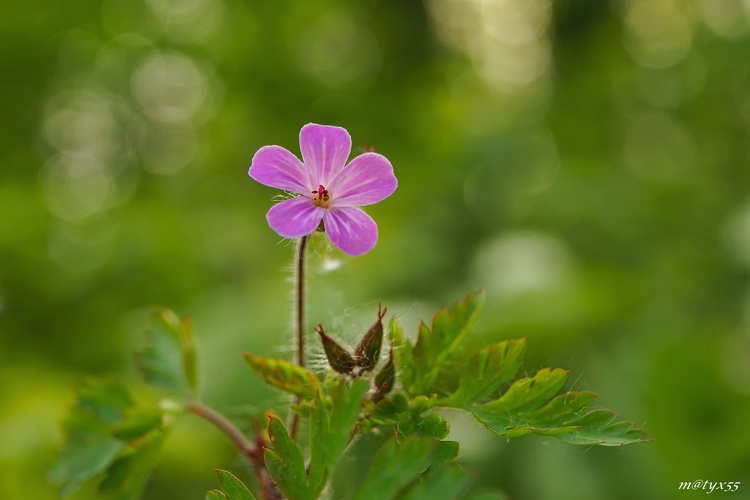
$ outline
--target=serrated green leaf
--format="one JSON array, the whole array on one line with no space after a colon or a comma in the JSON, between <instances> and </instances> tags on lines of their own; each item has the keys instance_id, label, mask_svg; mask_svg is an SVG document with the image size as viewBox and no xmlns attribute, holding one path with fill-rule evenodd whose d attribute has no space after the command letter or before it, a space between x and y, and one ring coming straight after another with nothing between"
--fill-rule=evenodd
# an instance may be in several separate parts
<instances>
[{"instance_id":1,"label":"serrated green leaf","mask_svg":"<svg viewBox=\"0 0 750 500\"><path fill-rule=\"evenodd\" d=\"M329 413L329 425L328 434L331 439L330 443L336 444L332 449L340 451L333 455L338 455L343 449L351 438L351 431L358 418L362 399L369 389L369 385L366 380L358 379L352 382L350 387L347 387L343 380L333 390L331 396L331 407Z\"/></svg>"},{"instance_id":2,"label":"serrated green leaf","mask_svg":"<svg viewBox=\"0 0 750 500\"><path fill-rule=\"evenodd\" d=\"M178 347L179 347L181 368L180 375L185 379L183 380L194 396L198 386L196 351L192 333L192 320L187 316L180 318L173 311L165 309L155 313L155 319L161 330L171 336ZM172 388L167 386L167 389L175 390ZM171 367L175 369L176 365Z\"/></svg>"},{"instance_id":3,"label":"serrated green leaf","mask_svg":"<svg viewBox=\"0 0 750 500\"><path fill-rule=\"evenodd\" d=\"M292 363L282 360L271 359L247 353L243 353L244 358L248 364L266 383L284 391L306 398L314 398L317 392L322 386L321 382L316 374L306 369Z\"/></svg>"},{"instance_id":4,"label":"serrated green leaf","mask_svg":"<svg viewBox=\"0 0 750 500\"><path fill-rule=\"evenodd\" d=\"M468 473L456 464L448 464L441 467L430 474L423 474L419 481L407 490L402 498L405 500L432 500L442 498L458 498L458 494L466 485L469 479Z\"/></svg>"},{"instance_id":5,"label":"serrated green leaf","mask_svg":"<svg viewBox=\"0 0 750 500\"><path fill-rule=\"evenodd\" d=\"M387 441L375 455L362 484L356 494L353 500L386 500L398 497L399 492L417 478L417 476L427 468L435 445L434 441L415 436L407 439L400 445L393 439Z\"/></svg>"},{"instance_id":6,"label":"serrated green leaf","mask_svg":"<svg viewBox=\"0 0 750 500\"><path fill-rule=\"evenodd\" d=\"M570 444L580 445L619 446L641 442L653 441L643 429L637 428L635 423L629 422L614 422L616 414L610 410L599 408L595 408L567 424L577 426L576 430L557 437Z\"/></svg>"},{"instance_id":7,"label":"serrated green leaf","mask_svg":"<svg viewBox=\"0 0 750 500\"><path fill-rule=\"evenodd\" d=\"M433 394L429 396L419 395L415 397L409 401L409 405L412 412L416 414L420 414L433 408L437 403L438 399L436 395Z\"/></svg>"},{"instance_id":8,"label":"serrated green leaf","mask_svg":"<svg viewBox=\"0 0 750 500\"><path fill-rule=\"evenodd\" d=\"M419 325L417 341L412 350L412 355L415 373L413 383L405 389L413 396L432 392L433 386L450 358L457 353L477 318L485 299L484 292L474 295L470 295L452 305L450 309L441 308L433 319L430 328L423 322ZM407 365L409 360L401 359Z\"/></svg>"},{"instance_id":9,"label":"serrated green leaf","mask_svg":"<svg viewBox=\"0 0 750 500\"><path fill-rule=\"evenodd\" d=\"M406 337L402 328L399 324L395 316L391 320L389 327L389 336L393 352L395 366L397 367L396 371L401 382L405 388L411 387L415 381L415 377L413 353L413 347L410 341Z\"/></svg>"},{"instance_id":10,"label":"serrated green leaf","mask_svg":"<svg viewBox=\"0 0 750 500\"><path fill-rule=\"evenodd\" d=\"M112 431L112 435L117 438L126 441L131 441L137 439L158 426L162 423L162 414L156 410L136 409L132 409L126 413L124 420L114 427Z\"/></svg>"},{"instance_id":11,"label":"serrated green leaf","mask_svg":"<svg viewBox=\"0 0 750 500\"><path fill-rule=\"evenodd\" d=\"M476 419L494 432L509 438L519 437L532 433L556 437L571 444L586 445L617 446L650 440L649 436L641 429L636 428L635 424L627 422L614 423L616 416L611 410L590 407L597 395L588 391L565 393L556 397L540 408L529 411L508 410L503 416L496 412L491 414L476 407L472 410Z\"/></svg>"},{"instance_id":12,"label":"serrated green leaf","mask_svg":"<svg viewBox=\"0 0 750 500\"><path fill-rule=\"evenodd\" d=\"M209 490L206 494L204 498L206 499L204 500L228 500L228 497L222 492L218 490Z\"/></svg>"},{"instance_id":13,"label":"serrated green leaf","mask_svg":"<svg viewBox=\"0 0 750 500\"><path fill-rule=\"evenodd\" d=\"M308 483L311 490L318 494L322 489L329 478L330 454L326 446L326 440L330 432L330 423L326 405L319 393L314 400L310 408L311 430L311 437L310 450L311 458L309 472L309 479ZM343 379L340 383L344 383Z\"/></svg>"},{"instance_id":14,"label":"serrated green leaf","mask_svg":"<svg viewBox=\"0 0 750 500\"><path fill-rule=\"evenodd\" d=\"M423 416L423 412L420 408L419 406L410 406L408 410L397 417L398 422L397 426L399 439L410 436L415 434L420 436L437 440L443 439L449 433L449 425L446 419L433 412Z\"/></svg>"},{"instance_id":15,"label":"serrated green leaf","mask_svg":"<svg viewBox=\"0 0 750 500\"><path fill-rule=\"evenodd\" d=\"M356 379L348 389L346 381L340 380L332 392L330 409L325 403L319 393L315 398L310 410L311 424L311 460L309 470L309 486L312 493L317 496L325 485L331 471L352 437L353 428L357 422L360 410L361 402L369 387L368 382L362 379Z\"/></svg>"},{"instance_id":16,"label":"serrated green leaf","mask_svg":"<svg viewBox=\"0 0 750 500\"><path fill-rule=\"evenodd\" d=\"M125 417L125 413L134 403L127 390L119 383L105 379L94 379L86 381L80 388L76 406L71 410L63 424L63 429L66 439L64 448L58 461L49 474L50 481L59 486L62 498L68 496L84 482L92 478L107 468L125 446L124 442L112 436L112 426L119 424Z\"/></svg>"},{"instance_id":17,"label":"serrated green leaf","mask_svg":"<svg viewBox=\"0 0 750 500\"><path fill-rule=\"evenodd\" d=\"M86 422L82 419L76 418L68 421L71 426L80 426L81 430L75 430L69 435L65 450L56 464L49 474L50 481L60 487L60 495L64 498L70 495L82 484L106 469L124 447L125 443L110 436L107 428L100 430L94 430L96 422ZM77 437L72 434L79 434Z\"/></svg>"},{"instance_id":18,"label":"serrated green leaf","mask_svg":"<svg viewBox=\"0 0 750 500\"><path fill-rule=\"evenodd\" d=\"M126 387L120 383L109 379L89 379L83 383L79 391L78 405L82 408L88 410L99 420L107 424L119 424L125 417L126 411L134 405L134 401Z\"/></svg>"},{"instance_id":19,"label":"serrated green leaf","mask_svg":"<svg viewBox=\"0 0 750 500\"><path fill-rule=\"evenodd\" d=\"M147 333L147 345L139 352L134 355L135 363L144 379L151 387L187 396L191 394L190 387L184 375L181 348L179 338L175 333L162 328L158 328Z\"/></svg>"},{"instance_id":20,"label":"serrated green leaf","mask_svg":"<svg viewBox=\"0 0 750 500\"><path fill-rule=\"evenodd\" d=\"M197 393L198 385L197 360L197 353L192 332L192 320L188 317L184 317L180 319L179 330L179 336L181 351L183 373L187 384L193 396Z\"/></svg>"},{"instance_id":21,"label":"serrated green leaf","mask_svg":"<svg viewBox=\"0 0 750 500\"><path fill-rule=\"evenodd\" d=\"M460 378L458 388L455 393L438 403L443 406L461 407L480 400L488 396L498 389L500 385L511 380L518 370L525 351L526 339L503 341L480 350L468 362L465 369Z\"/></svg>"},{"instance_id":22,"label":"serrated green leaf","mask_svg":"<svg viewBox=\"0 0 750 500\"><path fill-rule=\"evenodd\" d=\"M572 423L578 420L585 414L585 410L591 406L597 397L595 393L588 391L582 391L580 392L570 392L557 396L544 406L535 410L528 412L523 412L519 415L536 426L555 425L559 426L572 425L579 425Z\"/></svg>"},{"instance_id":23,"label":"serrated green leaf","mask_svg":"<svg viewBox=\"0 0 750 500\"><path fill-rule=\"evenodd\" d=\"M264 457L267 469L271 477L284 495L288 498L304 500L314 498L312 493L307 487L307 478L304 460L299 449L288 433L283 423L277 418L269 417L268 432L272 448L264 448Z\"/></svg>"},{"instance_id":24,"label":"serrated green leaf","mask_svg":"<svg viewBox=\"0 0 750 500\"><path fill-rule=\"evenodd\" d=\"M244 484L235 476L230 472L216 468L217 477L225 499L232 500L254 500L256 498Z\"/></svg>"},{"instance_id":25,"label":"serrated green leaf","mask_svg":"<svg viewBox=\"0 0 750 500\"><path fill-rule=\"evenodd\" d=\"M533 410L541 406L548 399L558 392L564 383L568 374L568 370L544 368L538 371L533 378L523 378L515 381L499 399L491 402L477 406L483 413L493 415L502 415L512 411L516 412Z\"/></svg>"},{"instance_id":26,"label":"serrated green leaf","mask_svg":"<svg viewBox=\"0 0 750 500\"><path fill-rule=\"evenodd\" d=\"M450 426L447 420L438 414L433 412L424 417L420 423L418 430L419 435L437 440L442 440L447 436L450 430Z\"/></svg>"},{"instance_id":27,"label":"serrated green leaf","mask_svg":"<svg viewBox=\"0 0 750 500\"><path fill-rule=\"evenodd\" d=\"M457 458L460 450L460 444L455 441L441 441L448 435L450 428L448 421L437 413L431 412L426 415L419 408L419 403L414 407L410 407L408 415L401 414L397 427L398 431L396 435L397 442L403 442L411 436L422 437L434 442L434 448L430 456L429 467L422 477L423 481L427 475L434 474L438 470L442 470L444 464L451 462Z\"/></svg>"},{"instance_id":28,"label":"serrated green leaf","mask_svg":"<svg viewBox=\"0 0 750 500\"><path fill-rule=\"evenodd\" d=\"M341 346L325 333L323 328L320 324L314 329L320 336L322 345L330 366L334 370L343 374L351 374L356 365L355 359L346 349Z\"/></svg>"},{"instance_id":29,"label":"serrated green leaf","mask_svg":"<svg viewBox=\"0 0 750 500\"><path fill-rule=\"evenodd\" d=\"M453 461L457 458L460 452L460 443L456 441L438 441L430 459L430 466L424 475L435 474L442 470L443 465Z\"/></svg>"},{"instance_id":30,"label":"serrated green leaf","mask_svg":"<svg viewBox=\"0 0 750 500\"><path fill-rule=\"evenodd\" d=\"M111 494L111 498L119 500L133 500L139 498L165 437L165 433L161 431L152 431L147 435L131 443L125 450L107 469L105 478L100 485L100 492Z\"/></svg>"},{"instance_id":31,"label":"serrated green leaf","mask_svg":"<svg viewBox=\"0 0 750 500\"><path fill-rule=\"evenodd\" d=\"M382 425L396 425L400 419L400 415L409 410L409 403L405 396L400 393L396 393L391 397L377 402L366 417L365 422L370 423L372 428Z\"/></svg>"}]
</instances>

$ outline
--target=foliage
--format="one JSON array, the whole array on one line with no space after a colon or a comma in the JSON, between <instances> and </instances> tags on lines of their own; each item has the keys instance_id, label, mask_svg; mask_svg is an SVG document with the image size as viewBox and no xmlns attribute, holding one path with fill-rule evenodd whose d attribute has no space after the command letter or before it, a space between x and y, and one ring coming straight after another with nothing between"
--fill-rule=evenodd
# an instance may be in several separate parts
<instances>
[{"instance_id":1,"label":"foliage","mask_svg":"<svg viewBox=\"0 0 750 500\"><path fill-rule=\"evenodd\" d=\"M206 500L255 500L255 496L250 491L238 478L228 471L217 469L216 472L221 490L212 490L206 493Z\"/></svg>"},{"instance_id":2,"label":"foliage","mask_svg":"<svg viewBox=\"0 0 750 500\"><path fill-rule=\"evenodd\" d=\"M155 317L157 326L149 335L150 342L142 352L136 354L135 361L145 381L164 398L159 407L135 401L129 390L120 383L106 379L92 379L85 382L79 390L77 401L64 423L66 445L56 465L50 472L50 479L59 486L62 497L68 496L84 482L98 476L102 478L99 489L113 498L125 500L138 497L147 479L155 459L172 423L175 411L179 411L179 401L185 401L192 396L197 386L196 357L189 318L178 319L171 311L160 311Z\"/></svg>"},{"instance_id":3,"label":"foliage","mask_svg":"<svg viewBox=\"0 0 750 500\"><path fill-rule=\"evenodd\" d=\"M266 435L254 448L244 441L235 442L251 461L287 499L313 500L321 496L348 446L360 435L376 432L387 437L357 487L354 499L434 498L435 492L452 497L460 495L470 482L470 475L457 464L461 444L449 439L449 424L439 411L445 408L464 410L495 434L511 439L533 433L555 437L573 445L617 446L650 440L647 434L630 422L617 422L613 411L592 406L597 395L587 391L559 394L568 374L567 370L543 368L531 376L517 378L527 339L502 341L467 353L465 343L485 298L482 292L457 302L449 309L441 308L429 324L421 323L415 343L409 341L395 319L391 320L388 354L380 356L385 334L382 322L386 309L379 309L377 319L352 354L318 328L331 368L321 375L285 361L244 354L248 366L268 384L297 397L295 411L306 419L309 429L307 442L298 441L277 416L268 416ZM87 480L103 475L99 490L121 499L137 498L172 420L166 412L137 403L121 384L106 380L93 380L84 384L65 426L69 442L52 474L65 497ZM180 402L181 413L197 405L194 345L189 320L164 311L157 316L158 328L150 333L150 344L135 358L145 380L159 393ZM227 471L217 470L220 489L207 492L207 500L256 498L239 479ZM259 484L257 493L266 499L274 495Z\"/></svg>"},{"instance_id":4,"label":"foliage","mask_svg":"<svg viewBox=\"0 0 750 500\"><path fill-rule=\"evenodd\" d=\"M240 387L213 382L241 378L244 365L230 354L242 349L269 355L286 340L287 286L275 273L287 260L277 235L262 223L272 195L241 181L256 146L278 142L296 151L297 131L304 122L339 123L392 159L401 184L395 197L370 211L381 227L380 244L362 261L377 273L331 272L326 276L339 298L385 302L411 335L413 318L482 284L489 292L480 324L493 341L530 336L524 366L571 368L566 387L598 390L627 417L646 422L658 442L623 454L533 445L531 438L492 450L489 438L464 449L480 484L489 485L511 477L513 498L556 499L561 488L580 498L605 498L617 492L621 498L678 498L671 483L685 477L717 477L747 471L750 413L747 297L749 288L748 187L750 4L737 0L718 2L556 2L431 0L427 2L279 2L114 0L66 3L38 0L6 3L2 18L3 128L0 179L0 391L2 395L0 498L52 498L52 488L39 478L61 440L56 424L81 373L129 374L126 356L144 313L166 304L193 313L202 333L201 362L216 375L202 382L216 404L231 406L245 394L269 395L259 377ZM215 478L194 473L204 454L179 455L195 438L213 444L211 428L170 435L167 452L176 464L161 466L145 497L178 498L187 486L202 492ZM542 477L532 472L545 460L560 460L556 473ZM509 21L529 37L498 36L497 29ZM333 314L342 314L338 297L327 297ZM594 483L579 481L582 469L600 479ZM214 444L205 453L232 454Z\"/></svg>"}]
</instances>

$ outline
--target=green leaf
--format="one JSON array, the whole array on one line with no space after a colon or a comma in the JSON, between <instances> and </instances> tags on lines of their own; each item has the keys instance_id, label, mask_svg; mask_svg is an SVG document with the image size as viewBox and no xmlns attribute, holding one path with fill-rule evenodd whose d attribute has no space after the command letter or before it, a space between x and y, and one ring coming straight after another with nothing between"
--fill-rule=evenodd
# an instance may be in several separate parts
<instances>
[{"instance_id":1,"label":"green leaf","mask_svg":"<svg viewBox=\"0 0 750 500\"><path fill-rule=\"evenodd\" d=\"M482 349L471 358L467 364L464 372L460 378L458 388L455 393L448 398L439 402L439 405L459 407L481 400L496 391L500 385L509 381L516 374L525 351L526 339L503 341Z\"/></svg>"},{"instance_id":2,"label":"green leaf","mask_svg":"<svg viewBox=\"0 0 750 500\"><path fill-rule=\"evenodd\" d=\"M180 322L179 329L180 344L181 348L183 371L187 384L190 389L192 394L197 394L198 385L197 360L197 353L192 332L192 320L188 317L183 317Z\"/></svg>"},{"instance_id":3,"label":"green leaf","mask_svg":"<svg viewBox=\"0 0 750 500\"><path fill-rule=\"evenodd\" d=\"M434 412L425 415L417 408L412 408L411 415L407 418L402 417L397 426L398 431L396 439L400 442L404 439L400 436L410 436L414 435L426 438L435 442L435 446L430 458L429 468L423 476L435 473L446 463L454 461L458 456L460 449L459 443L455 441L441 441L449 434L450 428L449 423L445 418Z\"/></svg>"},{"instance_id":4,"label":"green leaf","mask_svg":"<svg viewBox=\"0 0 750 500\"><path fill-rule=\"evenodd\" d=\"M351 374L356 365L354 357L344 348L337 343L325 333L323 327L319 324L314 330L319 334L327 359L332 369L343 374Z\"/></svg>"},{"instance_id":5,"label":"green leaf","mask_svg":"<svg viewBox=\"0 0 750 500\"><path fill-rule=\"evenodd\" d=\"M461 346L477 318L485 299L484 292L475 295L469 295L464 299L455 303L449 310L444 307L440 309L433 319L430 328L423 321L419 327L417 340L412 350L415 375L411 386L406 389L413 396L421 394L427 394L438 388L434 386L441 372L452 356L458 353ZM408 363L408 360L400 359Z\"/></svg>"},{"instance_id":6,"label":"green leaf","mask_svg":"<svg viewBox=\"0 0 750 500\"><path fill-rule=\"evenodd\" d=\"M486 411L487 405L483 407L475 407L473 411L475 418L492 431L509 438L519 437L531 433L556 437L571 444L586 445L617 446L651 440L646 432L629 422L614 422L616 414L610 410L599 408L590 408L596 397L594 393L588 391L565 393L556 397L540 408L528 411L509 410L504 413Z\"/></svg>"},{"instance_id":7,"label":"green leaf","mask_svg":"<svg viewBox=\"0 0 750 500\"><path fill-rule=\"evenodd\" d=\"M68 496L84 482L92 478L107 468L125 446L124 442L112 436L112 426L118 425L125 417L127 411L134 403L126 389L118 383L104 379L93 379L85 382L80 388L77 403L65 420L63 428L66 439L65 446L57 463L49 474L50 480L59 486L62 498Z\"/></svg>"},{"instance_id":8,"label":"green leaf","mask_svg":"<svg viewBox=\"0 0 750 500\"><path fill-rule=\"evenodd\" d=\"M125 418L127 410L131 408L135 403L126 387L118 382L107 379L89 379L83 383L79 392L78 405L83 409L87 410L100 421L107 424L118 424Z\"/></svg>"},{"instance_id":9,"label":"green leaf","mask_svg":"<svg viewBox=\"0 0 750 500\"><path fill-rule=\"evenodd\" d=\"M456 441L438 441L430 460L430 467L426 474L434 474L441 469L443 465L453 461L458 457L460 450L460 443Z\"/></svg>"},{"instance_id":10,"label":"green leaf","mask_svg":"<svg viewBox=\"0 0 750 500\"><path fill-rule=\"evenodd\" d=\"M126 413L124 420L113 428L112 434L119 439L126 441L131 441L137 439L158 426L162 423L162 414L156 410L132 409Z\"/></svg>"},{"instance_id":11,"label":"green leaf","mask_svg":"<svg viewBox=\"0 0 750 500\"><path fill-rule=\"evenodd\" d=\"M516 381L509 388L498 400L477 406L482 412L493 415L502 415L512 411L516 412L535 409L542 405L549 398L558 392L564 383L569 372L559 368L555 369L545 368L538 371L533 378L523 378Z\"/></svg>"},{"instance_id":12,"label":"green leaf","mask_svg":"<svg viewBox=\"0 0 750 500\"><path fill-rule=\"evenodd\" d=\"M641 442L654 441L643 429L637 428L634 422L613 422L617 416L613 411L601 408L591 410L577 419L566 424L578 427L571 432L558 436L562 440L570 444L581 445L619 446Z\"/></svg>"},{"instance_id":13,"label":"green leaf","mask_svg":"<svg viewBox=\"0 0 750 500\"><path fill-rule=\"evenodd\" d=\"M318 390L320 390L322 385L320 380L313 372L292 363L282 360L270 359L247 353L243 353L244 358L248 364L266 383L284 391L306 398L314 398Z\"/></svg>"},{"instance_id":14,"label":"green leaf","mask_svg":"<svg viewBox=\"0 0 750 500\"><path fill-rule=\"evenodd\" d=\"M444 435L439 426L440 417L423 414L436 405L467 410L481 423L493 432L510 439L532 433L556 437L570 444L616 446L650 440L648 434L631 422L615 422L616 415L608 409L591 408L595 395L589 392L571 392L555 397L569 375L567 370L546 368L538 371L534 376L512 381L520 367L527 339L509 340L490 345L469 356L470 352L462 344L475 321L483 302L483 293L457 302L448 310L442 308L433 319L430 328L424 323L420 324L416 344L409 341L395 319L391 321L390 335L396 374L408 397L398 393L386 398L379 390L378 381L386 377L376 376L376 389L360 426L362 432L381 426L395 426L399 436L426 435L429 428L435 431L434 438L441 439ZM458 453L457 444L438 444L446 459L449 463ZM497 397L497 392L509 382L508 388ZM431 469L437 468L440 463L435 463Z\"/></svg>"},{"instance_id":15,"label":"green leaf","mask_svg":"<svg viewBox=\"0 0 750 500\"><path fill-rule=\"evenodd\" d=\"M447 436L449 429L449 425L447 420L436 413L432 412L422 417L423 412L419 406L410 406L408 412L398 416L398 423L397 427L399 436L410 436L414 434L424 437L440 440Z\"/></svg>"},{"instance_id":16,"label":"green leaf","mask_svg":"<svg viewBox=\"0 0 750 500\"><path fill-rule=\"evenodd\" d=\"M231 500L254 500L256 498L244 484L238 478L228 471L216 469L218 480L224 496L219 498Z\"/></svg>"},{"instance_id":17,"label":"green leaf","mask_svg":"<svg viewBox=\"0 0 750 500\"><path fill-rule=\"evenodd\" d=\"M340 380L332 392L330 409L327 406L319 393L316 397L310 410L311 424L311 459L309 471L309 480L310 490L317 496L323 488L332 469L351 439L354 427L357 422L362 400L370 385L364 379L358 379L353 381L349 389L345 380Z\"/></svg>"},{"instance_id":18,"label":"green leaf","mask_svg":"<svg viewBox=\"0 0 750 500\"><path fill-rule=\"evenodd\" d=\"M179 319L172 311L164 310L156 314L158 328L147 333L148 343L143 350L135 354L135 362L146 382L153 387L189 397L194 396L198 384L197 377L195 348L192 336L190 318Z\"/></svg>"},{"instance_id":19,"label":"green leaf","mask_svg":"<svg viewBox=\"0 0 750 500\"><path fill-rule=\"evenodd\" d=\"M419 481L413 486L408 489L403 497L403 500L432 500L442 498L457 498L461 490L465 487L469 480L469 476L467 472L456 464L450 464L441 467L432 474L423 474Z\"/></svg>"},{"instance_id":20,"label":"green leaf","mask_svg":"<svg viewBox=\"0 0 750 500\"><path fill-rule=\"evenodd\" d=\"M222 492L218 490L209 490L206 494L204 498L206 499L204 500L228 500L228 497Z\"/></svg>"},{"instance_id":21,"label":"green leaf","mask_svg":"<svg viewBox=\"0 0 750 500\"><path fill-rule=\"evenodd\" d=\"M418 475L428 467L430 458L434 448L434 441L416 436L406 439L401 446L393 439L386 442L374 457L363 482L353 500L385 500L395 498L400 498L399 492L417 478Z\"/></svg>"},{"instance_id":22,"label":"green leaf","mask_svg":"<svg viewBox=\"0 0 750 500\"><path fill-rule=\"evenodd\" d=\"M327 411L325 402L319 393L314 400L310 408L311 435L310 450L311 457L308 483L311 489L316 495L320 493L328 479L330 471L332 453L329 450L326 441L331 432L330 425L330 418ZM342 379L339 383L343 384L345 383Z\"/></svg>"},{"instance_id":23,"label":"green leaf","mask_svg":"<svg viewBox=\"0 0 750 500\"><path fill-rule=\"evenodd\" d=\"M570 392L556 397L542 407L536 410L520 413L521 417L537 426L540 426L560 424L571 425L571 421L578 420L593 403L598 395L589 391L582 391L580 392Z\"/></svg>"},{"instance_id":24,"label":"green leaf","mask_svg":"<svg viewBox=\"0 0 750 500\"><path fill-rule=\"evenodd\" d=\"M364 371L369 371L373 369L379 359L383 338L383 332L382 318L386 315L387 309L382 309L379 303L378 317L375 323L367 331L358 345L355 350L355 356L358 366Z\"/></svg>"},{"instance_id":25,"label":"green leaf","mask_svg":"<svg viewBox=\"0 0 750 500\"><path fill-rule=\"evenodd\" d=\"M288 498L304 500L313 498L313 494L307 489L307 478L304 460L296 444L289 435L283 423L275 417L269 417L268 432L272 448L264 448L264 455L266 466L271 477L284 495Z\"/></svg>"},{"instance_id":26,"label":"green leaf","mask_svg":"<svg viewBox=\"0 0 750 500\"><path fill-rule=\"evenodd\" d=\"M381 400L371 408L363 421L371 427L375 427L383 425L394 425L398 423L403 415L408 419L409 417L409 402L402 393L395 393L391 398Z\"/></svg>"},{"instance_id":27,"label":"green leaf","mask_svg":"<svg viewBox=\"0 0 750 500\"><path fill-rule=\"evenodd\" d=\"M100 492L111 494L112 498L120 500L131 500L139 498L166 435L164 431L154 431L136 441L130 443L129 447L113 462L107 470L107 475L100 485Z\"/></svg>"},{"instance_id":28,"label":"green leaf","mask_svg":"<svg viewBox=\"0 0 750 500\"><path fill-rule=\"evenodd\" d=\"M409 388L414 385L416 375L413 356L413 347L410 341L406 338L403 330L394 315L389 326L391 344L395 363L399 378L404 388Z\"/></svg>"}]
</instances>

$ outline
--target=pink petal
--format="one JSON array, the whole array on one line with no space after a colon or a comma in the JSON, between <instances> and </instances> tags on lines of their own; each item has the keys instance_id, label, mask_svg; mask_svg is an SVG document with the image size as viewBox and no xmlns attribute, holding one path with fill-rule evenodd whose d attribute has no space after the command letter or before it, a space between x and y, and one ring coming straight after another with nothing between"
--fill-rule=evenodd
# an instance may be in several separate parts
<instances>
[{"instance_id":1,"label":"pink petal","mask_svg":"<svg viewBox=\"0 0 750 500\"><path fill-rule=\"evenodd\" d=\"M287 238L295 238L311 234L318 226L326 210L320 207L315 207L312 203L311 198L304 196L298 196L298 197L278 203L271 208L267 214L267 220L271 228L280 235Z\"/></svg>"},{"instance_id":2,"label":"pink petal","mask_svg":"<svg viewBox=\"0 0 750 500\"><path fill-rule=\"evenodd\" d=\"M305 165L316 174L317 182L314 188L318 188L318 184L327 187L329 181L335 177L344 167L351 151L352 142L349 134L345 129L340 127L311 124L304 125L300 132L300 146Z\"/></svg>"},{"instance_id":3,"label":"pink petal","mask_svg":"<svg viewBox=\"0 0 750 500\"><path fill-rule=\"evenodd\" d=\"M375 153L364 153L351 161L347 167L342 170L340 174L333 179L327 187L334 207L347 207L368 205L379 202L391 195L395 190L398 184L390 162L382 155Z\"/></svg>"},{"instance_id":4,"label":"pink petal","mask_svg":"<svg viewBox=\"0 0 750 500\"><path fill-rule=\"evenodd\" d=\"M252 178L265 185L309 196L312 190L318 187L310 178L310 173L303 163L289 151L279 146L266 146L257 151L253 158L249 173Z\"/></svg>"},{"instance_id":5,"label":"pink petal","mask_svg":"<svg viewBox=\"0 0 750 500\"><path fill-rule=\"evenodd\" d=\"M378 230L375 221L361 209L353 207L346 207L335 209L327 210L324 217L325 230L329 238L336 247L349 254L355 256L361 255L371 250L376 244L378 237Z\"/></svg>"}]
</instances>

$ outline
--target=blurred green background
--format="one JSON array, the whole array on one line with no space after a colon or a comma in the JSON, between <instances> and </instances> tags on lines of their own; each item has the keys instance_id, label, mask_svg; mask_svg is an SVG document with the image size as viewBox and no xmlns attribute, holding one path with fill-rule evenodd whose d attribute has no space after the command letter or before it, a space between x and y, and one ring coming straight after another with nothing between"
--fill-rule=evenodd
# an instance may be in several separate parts
<instances>
[{"instance_id":1,"label":"blurred green background","mask_svg":"<svg viewBox=\"0 0 750 500\"><path fill-rule=\"evenodd\" d=\"M599 391L599 403L644 426L656 441L619 449L578 449L539 436L510 441L490 436L467 416L450 415L453 435L463 441L463 463L475 473L475 488L502 487L516 499L591 499L684 498L679 481L743 481L733 498L750 498L750 141L750 2L739 0L362 0L275 1L203 0L28 0L5 5L0 27L0 499L55 497L45 477L61 444L59 423L84 376L103 374L135 382L130 353L139 348L152 311L165 306L193 316L200 348L205 400L249 428L249 417L270 406L283 410L286 400L262 386L239 357L241 350L277 357L291 354L291 247L268 228L264 217L276 193L246 177L251 158L260 146L277 143L298 154L298 130L307 122L341 125L352 134L355 155L371 145L391 160L400 184L393 197L368 209L380 226L380 242L370 254L352 260L318 241L312 251L309 320L342 339L354 339L371 323L380 300L413 332L419 318L429 319L436 309L484 286L489 298L476 332L494 340L530 336L525 371L553 365L572 369L569 388ZM199 498L215 484L214 466L244 474L244 465L218 431L194 418L185 418L169 438L144 498ZM73 497L93 498L93 485Z\"/></svg>"}]
</instances>

